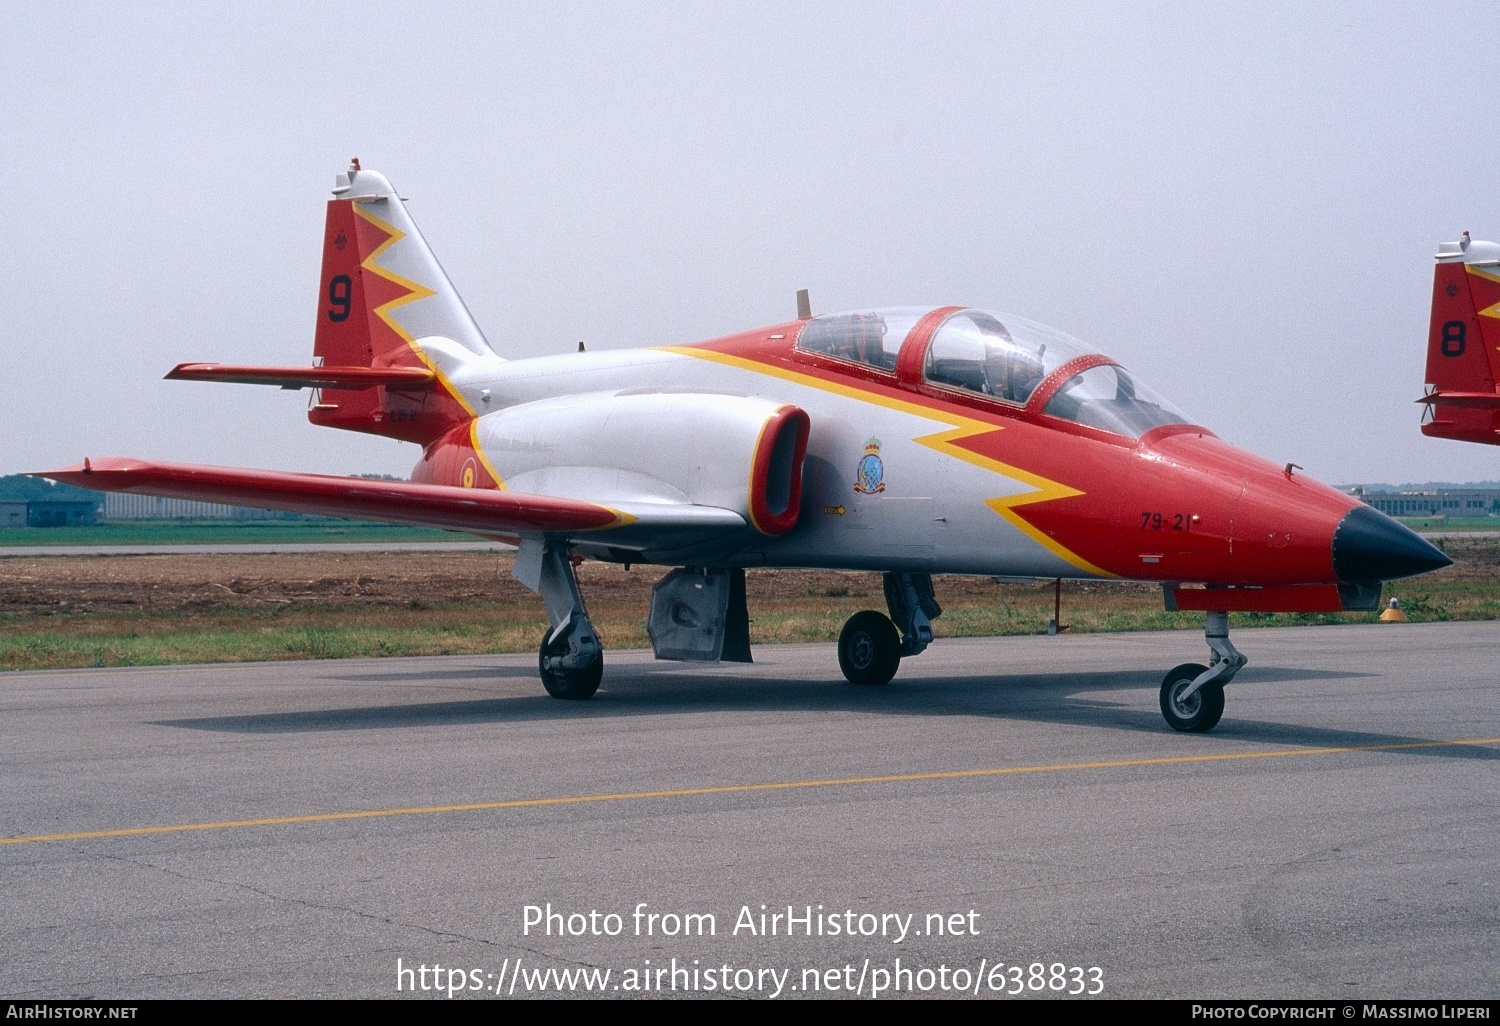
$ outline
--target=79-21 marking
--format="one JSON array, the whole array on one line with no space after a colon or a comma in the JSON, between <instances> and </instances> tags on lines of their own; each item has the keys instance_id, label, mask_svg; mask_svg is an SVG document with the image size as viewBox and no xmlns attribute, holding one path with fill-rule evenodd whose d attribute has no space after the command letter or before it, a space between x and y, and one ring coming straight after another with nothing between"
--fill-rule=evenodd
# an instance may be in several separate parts
<instances>
[{"instance_id":1,"label":"79-21 marking","mask_svg":"<svg viewBox=\"0 0 1500 1026\"><path fill-rule=\"evenodd\" d=\"M1197 515L1178 512L1174 513L1166 513L1154 511L1142 511L1140 529L1158 531L1164 530L1183 531L1191 531L1194 524L1200 519Z\"/></svg>"}]
</instances>

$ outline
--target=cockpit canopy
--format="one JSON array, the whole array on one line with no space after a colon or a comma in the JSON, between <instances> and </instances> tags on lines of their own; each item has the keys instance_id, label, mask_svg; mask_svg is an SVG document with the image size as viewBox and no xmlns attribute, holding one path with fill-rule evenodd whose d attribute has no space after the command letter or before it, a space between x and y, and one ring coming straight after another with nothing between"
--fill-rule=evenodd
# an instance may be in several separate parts
<instances>
[{"instance_id":1,"label":"cockpit canopy","mask_svg":"<svg viewBox=\"0 0 1500 1026\"><path fill-rule=\"evenodd\" d=\"M814 318L804 325L797 339L796 348L802 351L825 355L886 371L894 371L902 344L913 326L928 311L924 308L900 308L824 315Z\"/></svg>"},{"instance_id":2,"label":"cockpit canopy","mask_svg":"<svg viewBox=\"0 0 1500 1026\"><path fill-rule=\"evenodd\" d=\"M935 329L914 333L912 329L931 312L928 308L892 308L824 315L805 323L796 343L798 351L823 355L894 374L904 345L924 346L921 377L927 384L971 393L1023 408L1039 389L1051 393L1040 413L1133 438L1164 424L1189 423L1185 416L1119 366L1071 336L1023 318L975 309L960 309L945 317ZM1058 384L1049 380L1066 364L1089 355L1097 358Z\"/></svg>"}]
</instances>

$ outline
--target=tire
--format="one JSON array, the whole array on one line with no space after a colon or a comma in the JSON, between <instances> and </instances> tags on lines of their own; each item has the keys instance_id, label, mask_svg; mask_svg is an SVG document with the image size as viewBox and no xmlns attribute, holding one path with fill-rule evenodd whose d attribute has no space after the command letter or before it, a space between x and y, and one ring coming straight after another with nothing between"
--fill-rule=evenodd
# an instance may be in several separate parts
<instances>
[{"instance_id":1,"label":"tire","mask_svg":"<svg viewBox=\"0 0 1500 1026\"><path fill-rule=\"evenodd\" d=\"M572 700L585 700L591 698L597 691L602 679L603 658L601 653L591 662L585 666L574 670L551 670L546 665L548 656L562 655L568 651L568 634L566 630L549 644L545 635L539 651L539 671L543 685L550 696L557 699Z\"/></svg>"},{"instance_id":2,"label":"tire","mask_svg":"<svg viewBox=\"0 0 1500 1026\"><path fill-rule=\"evenodd\" d=\"M842 629L838 644L839 664L844 675L850 683L865 685L885 685L895 676L900 664L900 636L893 622L882 613L866 609L851 616Z\"/></svg>"},{"instance_id":3,"label":"tire","mask_svg":"<svg viewBox=\"0 0 1500 1026\"><path fill-rule=\"evenodd\" d=\"M1201 664L1189 663L1174 667L1163 679L1160 692L1160 707L1167 724L1180 732L1199 733L1207 732L1217 725L1224 711L1225 699L1222 685L1217 683L1207 684L1201 687L1183 703L1175 697L1208 668Z\"/></svg>"}]
</instances>

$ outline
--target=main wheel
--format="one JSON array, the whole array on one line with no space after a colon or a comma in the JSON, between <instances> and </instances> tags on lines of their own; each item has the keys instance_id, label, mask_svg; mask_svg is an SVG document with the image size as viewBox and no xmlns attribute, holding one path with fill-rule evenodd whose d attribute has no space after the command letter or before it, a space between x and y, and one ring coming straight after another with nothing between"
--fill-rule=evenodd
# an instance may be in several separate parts
<instances>
[{"instance_id":1,"label":"main wheel","mask_svg":"<svg viewBox=\"0 0 1500 1026\"><path fill-rule=\"evenodd\" d=\"M1177 666L1164 677L1160 692L1160 708L1165 719L1173 729L1184 732L1208 732L1218 723L1224 711L1225 699L1222 685L1217 683L1206 684L1185 698L1180 697L1192 682L1208 668L1200 664L1189 663Z\"/></svg>"},{"instance_id":2,"label":"main wheel","mask_svg":"<svg viewBox=\"0 0 1500 1026\"><path fill-rule=\"evenodd\" d=\"M571 670L548 669L547 662L549 656L561 656L568 652L568 637L574 628L571 624L549 643L545 634L539 652L539 670L542 682L549 695L557 699L580 700L590 699L596 692L602 679L603 656L601 652L589 663L583 667Z\"/></svg>"},{"instance_id":3,"label":"main wheel","mask_svg":"<svg viewBox=\"0 0 1500 1026\"><path fill-rule=\"evenodd\" d=\"M893 622L882 613L866 609L851 616L842 629L838 645L839 662L843 673L851 683L869 685L884 685L893 678L900 664L900 636Z\"/></svg>"}]
</instances>

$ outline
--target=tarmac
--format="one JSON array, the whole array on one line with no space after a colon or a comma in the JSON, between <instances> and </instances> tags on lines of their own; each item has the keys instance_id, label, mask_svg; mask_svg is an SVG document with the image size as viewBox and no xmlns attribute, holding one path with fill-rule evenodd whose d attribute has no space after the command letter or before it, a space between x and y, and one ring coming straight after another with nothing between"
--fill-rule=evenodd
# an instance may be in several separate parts
<instances>
[{"instance_id":1,"label":"tarmac","mask_svg":"<svg viewBox=\"0 0 1500 1026\"><path fill-rule=\"evenodd\" d=\"M7 998L353 997L774 996L1162 997L1492 999L1500 995L1500 693L1500 622L1238 630L1234 642L1252 661L1229 688L1225 720L1209 735L1174 734L1158 713L1158 683L1168 667L1205 656L1201 635L1182 632L939 641L883 688L843 684L832 645L761 646L753 666L658 664L645 652L608 652L603 688L591 702L556 702L542 692L533 656L491 656L0 673L0 994Z\"/></svg>"}]
</instances>

